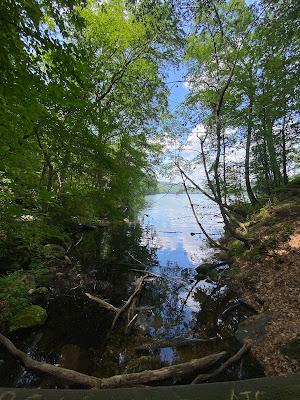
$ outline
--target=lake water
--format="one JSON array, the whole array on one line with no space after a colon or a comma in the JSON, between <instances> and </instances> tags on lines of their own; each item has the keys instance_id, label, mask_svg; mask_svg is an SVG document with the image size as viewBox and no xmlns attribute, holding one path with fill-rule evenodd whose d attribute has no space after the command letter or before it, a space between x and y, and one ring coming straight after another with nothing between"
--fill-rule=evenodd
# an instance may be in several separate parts
<instances>
[{"instance_id":1,"label":"lake water","mask_svg":"<svg viewBox=\"0 0 300 400\"><path fill-rule=\"evenodd\" d=\"M11 336L12 340L29 354L38 359L101 377L122 373L139 371L191 360L222 350L228 350L231 355L240 346L234 338L234 332L239 322L248 312L240 307L225 318L222 313L236 300L236 295L230 288L230 280L226 274L227 266L220 265L215 275L199 280L195 269L202 263L216 259L216 251L210 247L195 221L186 194L160 194L147 196L147 206L140 214L137 222L133 224L121 223L85 233L81 242L71 253L73 265L61 267L53 265L52 272L54 277L48 285L51 295L47 305L48 318L45 325L31 332L21 332ZM142 293L140 306L144 308L138 315L130 335L124 335L124 322L120 322L114 331L110 329L114 314L85 297L86 292L106 300L115 306L120 307L133 291L135 281L144 271L148 271L159 276L146 283ZM11 357L1 351L0 356L0 386L69 387L50 378L26 370ZM217 207L201 195L192 193L192 200L207 231L215 240L222 236L223 226ZM135 348L147 339L171 339L178 336L188 338L204 338L217 337L217 339L206 343L181 348L169 347L141 352ZM252 360L248 359L245 363L234 366L218 379L234 379L259 376L260 372ZM185 379L163 383L190 383L192 376Z\"/></svg>"}]
</instances>

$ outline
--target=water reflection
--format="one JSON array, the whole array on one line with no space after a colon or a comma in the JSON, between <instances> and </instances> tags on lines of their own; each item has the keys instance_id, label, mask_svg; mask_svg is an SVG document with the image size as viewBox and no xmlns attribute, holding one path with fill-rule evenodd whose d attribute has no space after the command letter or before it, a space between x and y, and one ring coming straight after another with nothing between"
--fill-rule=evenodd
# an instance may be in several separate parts
<instances>
[{"instance_id":1,"label":"water reflection","mask_svg":"<svg viewBox=\"0 0 300 400\"><path fill-rule=\"evenodd\" d=\"M140 215L138 223L132 224L121 223L85 234L81 243L72 252L73 266L58 273L50 285L52 296L47 307L48 317L45 325L33 332L18 333L12 338L17 345L37 358L48 362L61 364L63 360L72 368L72 357L66 349L77 349L78 353L76 360L88 360L88 363L78 362L73 368L99 377L160 367L167 364L186 361L237 345L231 337L238 321L244 314L244 310L236 310L235 314L225 320L221 315L235 295L228 287L226 279L220 274L213 280L208 278L197 281L195 268L202 262L213 257L214 251L199 232L185 195L148 195L148 205ZM131 335L124 336L124 320L114 331L110 327L114 314L85 297L86 291L105 300L119 308L132 292L136 278L146 270L159 276L146 284L141 297L141 306L147 306L139 314ZM66 387L62 384L21 368L8 354L3 354L6 368L0 367L0 386L15 386ZM209 337L217 335L220 340L182 348L168 347L140 353L135 349L136 345L152 337L169 339L177 336L192 337ZM192 198L201 214L201 219L209 234L218 238L222 233L222 226L217 207L198 194L193 194Z\"/></svg>"},{"instance_id":2,"label":"water reflection","mask_svg":"<svg viewBox=\"0 0 300 400\"><path fill-rule=\"evenodd\" d=\"M163 275L164 279L157 283L153 289L146 288L145 298L152 296L151 302L154 298L159 299L157 312L161 317L161 326L157 329L151 328L148 333L170 337L176 335L192 335L194 317L200 310L200 304L194 296L194 291L201 286L202 290L208 288L212 285L205 281L195 282L195 268L202 262L212 256L214 252L205 239L202 234L190 235L198 232L199 228L193 216L186 195L163 194L148 196L148 206L143 212L140 218L143 228L141 246L145 246L148 250L156 249L157 265L148 266L152 272ZM217 206L207 201L204 196L197 194L192 194L193 203L198 205L199 210L201 206L206 211L201 213L201 218L209 233L217 237L221 235L222 228Z\"/></svg>"},{"instance_id":3,"label":"water reflection","mask_svg":"<svg viewBox=\"0 0 300 400\"><path fill-rule=\"evenodd\" d=\"M176 263L182 268L199 265L200 262L213 254L213 249L210 248L202 234L191 235L191 233L199 233L199 228L194 218L185 194L176 195L174 194L163 195L159 194L157 195L147 196L148 206L143 212L141 219L144 230L142 244L150 248L158 249L157 255L160 266L171 262ZM206 228L208 233L214 237L218 237L222 234L222 229L221 219L218 213L218 207L214 203L207 201L204 195L196 194L191 194L192 200L201 217L201 220Z\"/></svg>"}]
</instances>

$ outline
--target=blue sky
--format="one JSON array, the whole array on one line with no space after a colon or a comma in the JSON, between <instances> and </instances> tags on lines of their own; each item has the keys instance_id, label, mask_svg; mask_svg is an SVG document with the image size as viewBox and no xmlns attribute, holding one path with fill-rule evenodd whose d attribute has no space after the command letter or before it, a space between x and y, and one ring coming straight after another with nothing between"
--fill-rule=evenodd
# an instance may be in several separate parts
<instances>
[{"instance_id":1,"label":"blue sky","mask_svg":"<svg viewBox=\"0 0 300 400\"><path fill-rule=\"evenodd\" d=\"M172 68L170 68L169 73L169 75L167 79L167 82L173 82L175 83L169 83L168 86L170 91L169 100L169 107L171 112L174 112L175 110L178 106L185 98L188 92L187 88L183 85L183 82L176 82L177 81L184 80L185 77L187 73L187 71L186 67L182 65L178 69Z\"/></svg>"}]
</instances>

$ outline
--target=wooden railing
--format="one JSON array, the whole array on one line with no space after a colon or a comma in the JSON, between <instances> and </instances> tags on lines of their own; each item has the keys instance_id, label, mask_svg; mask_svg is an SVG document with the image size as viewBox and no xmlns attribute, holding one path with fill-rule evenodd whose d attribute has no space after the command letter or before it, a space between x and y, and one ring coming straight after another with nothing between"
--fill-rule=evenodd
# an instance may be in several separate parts
<instances>
[{"instance_id":1,"label":"wooden railing","mask_svg":"<svg viewBox=\"0 0 300 400\"><path fill-rule=\"evenodd\" d=\"M0 400L300 400L300 374L296 374L283 377L263 378L239 381L218 383L202 384L197 385L148 387L101 390L82 390L28 389L0 388Z\"/></svg>"}]
</instances>

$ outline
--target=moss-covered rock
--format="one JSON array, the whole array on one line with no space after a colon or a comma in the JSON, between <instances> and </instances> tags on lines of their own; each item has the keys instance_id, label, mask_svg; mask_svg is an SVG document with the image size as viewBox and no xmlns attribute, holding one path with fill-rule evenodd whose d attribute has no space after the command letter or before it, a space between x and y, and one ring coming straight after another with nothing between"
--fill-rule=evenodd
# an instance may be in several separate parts
<instances>
[{"instance_id":1,"label":"moss-covered rock","mask_svg":"<svg viewBox=\"0 0 300 400\"><path fill-rule=\"evenodd\" d=\"M64 258L65 254L65 250L62 246L55 244L46 244L43 248L43 253L44 257L49 259L54 258Z\"/></svg>"},{"instance_id":2,"label":"moss-covered rock","mask_svg":"<svg viewBox=\"0 0 300 400\"><path fill-rule=\"evenodd\" d=\"M47 317L47 313L45 309L37 305L32 305L27 307L20 311L11 318L9 323L11 332L21 329L33 327L41 325L45 322Z\"/></svg>"}]
</instances>

